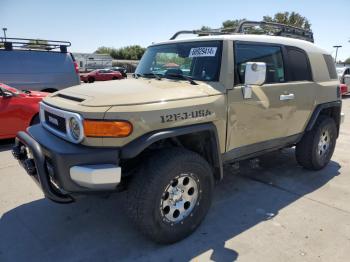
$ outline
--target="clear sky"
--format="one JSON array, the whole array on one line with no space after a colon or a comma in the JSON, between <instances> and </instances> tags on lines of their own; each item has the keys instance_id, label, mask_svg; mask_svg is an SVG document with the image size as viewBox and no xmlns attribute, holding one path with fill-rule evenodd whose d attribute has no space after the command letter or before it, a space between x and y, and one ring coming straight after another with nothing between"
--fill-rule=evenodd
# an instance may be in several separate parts
<instances>
[{"instance_id":1,"label":"clear sky","mask_svg":"<svg viewBox=\"0 0 350 262\"><path fill-rule=\"evenodd\" d=\"M338 59L345 59L350 57L350 0L246 0L242 1L228 0L178 0L174 1L146 0L142 1L130 0L117 1L107 0L84 1L80 0L0 0L0 28L8 27L8 37L38 38L56 40L68 40L72 42L71 51L80 52L93 52L100 46L122 47L127 45L138 44L145 47L152 43L168 39L175 32L182 29L199 29L203 24L213 28L221 26L221 22L228 19L246 18L252 20L261 20L264 15L272 15L280 11L295 11L308 18L311 22L316 44L333 53L332 45L339 44L344 47L339 50Z\"/></svg>"}]
</instances>

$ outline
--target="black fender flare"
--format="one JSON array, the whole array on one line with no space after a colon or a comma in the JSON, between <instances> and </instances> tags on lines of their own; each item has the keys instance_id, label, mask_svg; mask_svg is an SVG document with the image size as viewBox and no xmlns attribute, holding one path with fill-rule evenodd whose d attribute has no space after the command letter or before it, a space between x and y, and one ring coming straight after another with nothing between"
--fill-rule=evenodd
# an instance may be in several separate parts
<instances>
[{"instance_id":1,"label":"black fender flare","mask_svg":"<svg viewBox=\"0 0 350 262\"><path fill-rule=\"evenodd\" d=\"M306 127L305 131L309 131L312 129L316 122L318 117L320 114L322 110L333 107L339 108L339 116L337 116L337 119L335 119L337 125L338 131L339 134L340 121L340 117L342 102L343 101L339 100L337 101L336 101L320 104L316 106L315 110L314 110L310 119Z\"/></svg>"},{"instance_id":2,"label":"black fender flare","mask_svg":"<svg viewBox=\"0 0 350 262\"><path fill-rule=\"evenodd\" d=\"M213 162L213 166L216 178L222 179L223 175L223 167L219 141L216 126L212 123L205 123L201 124L197 124L188 126L181 127L177 127L153 131L149 133L143 135L124 146L120 150L120 159L130 159L135 157L143 151L152 144L156 142L167 138L176 137L183 135L197 133L207 131L210 133L210 139L211 147L215 150L212 150L211 155Z\"/></svg>"}]
</instances>

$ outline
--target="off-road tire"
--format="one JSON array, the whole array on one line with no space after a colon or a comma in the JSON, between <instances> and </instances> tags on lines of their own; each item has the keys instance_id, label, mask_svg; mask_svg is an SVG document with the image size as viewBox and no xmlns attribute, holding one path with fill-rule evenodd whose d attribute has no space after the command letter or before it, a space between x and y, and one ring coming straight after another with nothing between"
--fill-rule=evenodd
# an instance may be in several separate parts
<instances>
[{"instance_id":1,"label":"off-road tire","mask_svg":"<svg viewBox=\"0 0 350 262\"><path fill-rule=\"evenodd\" d=\"M89 83L92 83L96 80L92 77L89 77L88 80Z\"/></svg>"},{"instance_id":2,"label":"off-road tire","mask_svg":"<svg viewBox=\"0 0 350 262\"><path fill-rule=\"evenodd\" d=\"M319 170L325 167L329 162L333 154L335 148L337 136L337 128L335 122L331 117L320 115L311 131L306 132L300 142L296 146L296 159L298 163L302 166L307 169L314 170ZM324 153L323 157L320 156L319 144L323 135L326 130L329 135L329 144L328 148Z\"/></svg>"},{"instance_id":3,"label":"off-road tire","mask_svg":"<svg viewBox=\"0 0 350 262\"><path fill-rule=\"evenodd\" d=\"M156 242L166 244L177 242L191 234L200 224L206 215L210 207L212 198L214 181L210 165L199 155L191 151L180 148L167 148L159 151L145 160L128 185L126 205L128 215L140 230L144 234ZM195 178L199 185L198 192L198 198L191 212L184 218L180 222L172 223L166 219L161 208L161 202L164 196L164 192L174 178L184 174L190 174Z\"/></svg>"}]
</instances>

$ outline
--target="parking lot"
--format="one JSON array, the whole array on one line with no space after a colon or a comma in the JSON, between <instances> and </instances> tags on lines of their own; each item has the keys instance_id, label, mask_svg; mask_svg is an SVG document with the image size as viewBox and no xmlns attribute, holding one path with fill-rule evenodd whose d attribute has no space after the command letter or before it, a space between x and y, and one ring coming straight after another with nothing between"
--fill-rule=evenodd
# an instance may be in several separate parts
<instances>
[{"instance_id":1,"label":"parking lot","mask_svg":"<svg viewBox=\"0 0 350 262\"><path fill-rule=\"evenodd\" d=\"M344 98L343 109L346 116L332 161L326 168L318 172L307 171L296 165L293 148L265 155L260 161L259 165L248 162L242 163L239 170L230 166L225 167L225 179L216 186L215 198L209 214L203 223L195 233L183 241L176 244L167 246L155 244L142 236L129 222L123 210L123 193L101 198L87 198L70 205L59 205L44 199L40 190L11 156L11 141L1 141L0 149L0 261L116 261L125 260L148 261L180 261L210 259L216 261L231 261L236 259L244 261L348 261L350 254L350 122L350 98Z\"/></svg>"}]
</instances>

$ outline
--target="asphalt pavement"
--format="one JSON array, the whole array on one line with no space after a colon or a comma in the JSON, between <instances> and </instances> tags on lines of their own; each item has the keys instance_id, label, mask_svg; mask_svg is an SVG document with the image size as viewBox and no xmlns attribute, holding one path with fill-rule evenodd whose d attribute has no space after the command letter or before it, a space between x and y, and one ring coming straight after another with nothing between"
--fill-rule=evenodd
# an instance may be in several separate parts
<instances>
[{"instance_id":1,"label":"asphalt pavement","mask_svg":"<svg viewBox=\"0 0 350 262\"><path fill-rule=\"evenodd\" d=\"M128 261L204 261L210 260L218 261L349 261L350 253L350 97L343 99L343 111L346 115L331 163L323 170L316 172L307 171L296 164L294 149L287 149L269 154L261 158L259 162L242 162L240 168L225 166L225 179L216 186L213 205L206 219L194 234L181 242L171 245L158 245L143 237L130 223L123 210L124 193L115 194L108 197L89 197L69 205L55 204L45 199L37 186L11 156L11 140L0 142L0 261Z\"/></svg>"}]
</instances>

